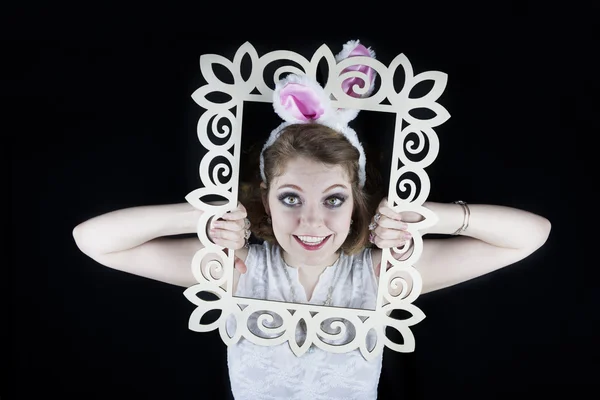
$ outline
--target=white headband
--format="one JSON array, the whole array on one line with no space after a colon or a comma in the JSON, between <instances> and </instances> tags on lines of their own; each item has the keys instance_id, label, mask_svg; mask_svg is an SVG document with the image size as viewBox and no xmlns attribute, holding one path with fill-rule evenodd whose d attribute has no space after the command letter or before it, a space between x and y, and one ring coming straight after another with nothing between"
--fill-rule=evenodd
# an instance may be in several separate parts
<instances>
[{"instance_id":1,"label":"white headband","mask_svg":"<svg viewBox=\"0 0 600 400\"><path fill-rule=\"evenodd\" d=\"M331 128L345 136L359 152L359 187L364 187L366 179L365 167L366 161L364 150L354 130L348 126L349 122L356 118L360 110L350 109L337 109L332 106L330 99L317 81L305 75L290 74L277 83L273 95L273 106L276 113L285 121L272 131L260 154L260 170L262 179L266 184L266 177L264 171L264 151L276 141L283 129L292 124L307 123L318 123ZM342 83L342 88L344 92L353 97L367 97L373 92L376 73L373 68L363 65L354 65L345 69L342 73L352 70L358 70L370 79L369 88L364 94L358 94L353 90L354 86L364 87L365 81L359 77L346 79ZM350 41L343 46L343 50L336 56L336 62L355 56L367 56L375 58L374 51L362 45L357 41Z\"/></svg>"}]
</instances>

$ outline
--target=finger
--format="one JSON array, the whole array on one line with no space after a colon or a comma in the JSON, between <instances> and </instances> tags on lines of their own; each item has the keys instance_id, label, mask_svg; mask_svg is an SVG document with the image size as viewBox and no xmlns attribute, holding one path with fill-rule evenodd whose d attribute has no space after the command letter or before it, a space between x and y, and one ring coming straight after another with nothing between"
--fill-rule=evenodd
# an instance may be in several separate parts
<instances>
[{"instance_id":1,"label":"finger","mask_svg":"<svg viewBox=\"0 0 600 400\"><path fill-rule=\"evenodd\" d=\"M245 241L244 239L232 240L227 240L219 238L217 238L212 240L213 242L214 243L222 247L234 250L238 250L244 247L245 245Z\"/></svg>"},{"instance_id":2,"label":"finger","mask_svg":"<svg viewBox=\"0 0 600 400\"><path fill-rule=\"evenodd\" d=\"M243 230L245 226L245 223L243 219L241 220L235 220L231 221L221 220L216 220L212 221L212 225L211 223L213 229L221 229L236 232Z\"/></svg>"},{"instance_id":3,"label":"finger","mask_svg":"<svg viewBox=\"0 0 600 400\"><path fill-rule=\"evenodd\" d=\"M377 246L382 249L387 248L401 247L405 245L408 241L409 240L385 240L379 239L376 243Z\"/></svg>"},{"instance_id":4,"label":"finger","mask_svg":"<svg viewBox=\"0 0 600 400\"><path fill-rule=\"evenodd\" d=\"M245 207L239 203L237 208L233 210L231 210L225 213L221 218L225 220L235 220L239 219L242 220L247 217L247 213Z\"/></svg>"},{"instance_id":5,"label":"finger","mask_svg":"<svg viewBox=\"0 0 600 400\"><path fill-rule=\"evenodd\" d=\"M244 262L240 258L236 256L235 259L234 266L239 272L243 274L247 272L247 267Z\"/></svg>"},{"instance_id":6,"label":"finger","mask_svg":"<svg viewBox=\"0 0 600 400\"><path fill-rule=\"evenodd\" d=\"M383 206L378 209L378 211L382 216L380 220L383 219L383 215L384 216L391 220L402 221L401 214L396 212L389 207L387 206Z\"/></svg>"},{"instance_id":7,"label":"finger","mask_svg":"<svg viewBox=\"0 0 600 400\"><path fill-rule=\"evenodd\" d=\"M412 234L408 231L395 229L391 229L379 226L372 231L380 238L386 240L393 240L402 239L407 240L412 238Z\"/></svg>"},{"instance_id":8,"label":"finger","mask_svg":"<svg viewBox=\"0 0 600 400\"><path fill-rule=\"evenodd\" d=\"M399 220L388 217L382 214L382 215L377 223L378 226L385 228L397 230L405 230L408 228L408 224Z\"/></svg>"},{"instance_id":9,"label":"finger","mask_svg":"<svg viewBox=\"0 0 600 400\"><path fill-rule=\"evenodd\" d=\"M223 240L236 242L236 241L245 239L244 235L244 231L233 231L216 228L209 230L209 236L213 241L218 240Z\"/></svg>"},{"instance_id":10,"label":"finger","mask_svg":"<svg viewBox=\"0 0 600 400\"><path fill-rule=\"evenodd\" d=\"M381 266L381 262L379 262L375 268L374 271L376 277L378 278L380 273Z\"/></svg>"},{"instance_id":11,"label":"finger","mask_svg":"<svg viewBox=\"0 0 600 400\"><path fill-rule=\"evenodd\" d=\"M369 239L369 240L379 248L385 248L400 247L405 245L409 240L410 239L384 239L375 234L372 234Z\"/></svg>"}]
</instances>

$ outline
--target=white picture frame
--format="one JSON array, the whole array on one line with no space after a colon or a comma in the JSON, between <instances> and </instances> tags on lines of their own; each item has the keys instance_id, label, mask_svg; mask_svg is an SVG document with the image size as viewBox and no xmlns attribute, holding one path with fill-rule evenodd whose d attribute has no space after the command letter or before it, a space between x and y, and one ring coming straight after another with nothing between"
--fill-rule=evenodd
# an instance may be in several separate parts
<instances>
[{"instance_id":1,"label":"white picture frame","mask_svg":"<svg viewBox=\"0 0 600 400\"><path fill-rule=\"evenodd\" d=\"M341 353L358 349L368 361L380 354L384 346L399 352L412 352L415 348L415 338L410 328L426 317L413 303L421 293L422 283L420 275L413 265L422 253L423 241L419 231L436 223L436 215L422 206L430 193L430 181L425 169L435 160L439 151L439 141L434 128L445 122L451 115L437 101L446 87L447 74L437 71L423 72L415 75L411 64L404 54L398 54L388 66L371 57L350 57L338 62L329 47L324 44L315 51L310 60L293 51L278 50L259 56L253 45L247 42L238 48L232 61L215 53L200 56L200 68L206 83L192 94L193 101L206 110L199 119L197 129L198 139L207 152L200 162L199 173L204 186L189 193L185 199L194 207L204 211L197 224L197 235L204 247L194 255L191 268L198 283L186 289L183 295L196 306L189 319L189 329L198 332L218 330L224 343L229 346L243 338L258 345L273 346L287 342L295 356L301 356L313 345L330 352ZM389 269L381 268L376 310L363 310L235 297L232 293L234 259L231 251L228 256L220 246L213 244L206 235L207 222L237 207L243 110L245 102L273 103L273 91L264 80L264 68L273 61L290 60L301 66L285 66L274 71L273 84L286 73L306 74L316 79L318 64L324 60L327 64L328 76L322 88L332 96L332 106L395 114L396 118L388 193L388 201L395 211L413 211L423 216L424 221L408 224L413 238L412 252L408 258L398 262L392 255L392 251L402 252L407 249L383 249L382 265L390 265ZM350 65L368 65L376 70L381 85L370 97L356 98L346 95L341 89L341 81L351 77L366 77L357 71L341 73ZM323 331L322 322L331 318L344 320L353 325L356 333L351 341L340 345L331 345L331 340L345 334L345 324L337 324L338 332L333 334ZM250 314L264 312L258 320L260 328L274 337L258 336L248 329L247 322ZM421 98L410 98L409 93L419 82L433 80L433 88ZM427 108L436 114L432 119L418 119L408 113L415 108ZM224 82L217 77L213 67L218 64L227 69L233 77L233 82ZM306 325L306 338L302 345L297 344L294 332L302 319ZM404 85L398 93L394 90L393 76L400 67L404 73ZM207 95L215 92L226 93L231 100L218 103L208 100ZM388 326L402 334L402 343L393 342L385 333ZM219 311L220 315L214 322L204 324L200 321L208 311ZM245 57L251 62L251 72L247 80L242 77L241 64ZM202 200L212 194L227 200L221 206L212 205ZM279 315L283 323L275 328L262 325L273 320L269 313ZM392 318L391 313L396 310L402 310L412 315L405 319ZM235 318L236 328L233 334L227 332L227 318ZM222 143L215 144L207 134L209 126ZM202 292L212 293L218 299L207 300L197 296ZM373 348L367 345L367 335L377 338ZM217 157L228 161L211 167ZM400 198L398 191L412 194L405 198ZM218 127L223 118L230 126ZM204 257L211 257L213 261L201 264ZM407 172L418 179L406 179ZM415 154L420 154L417 161L410 158ZM228 178L222 183L219 173ZM411 135L419 140L406 140Z\"/></svg>"}]
</instances>

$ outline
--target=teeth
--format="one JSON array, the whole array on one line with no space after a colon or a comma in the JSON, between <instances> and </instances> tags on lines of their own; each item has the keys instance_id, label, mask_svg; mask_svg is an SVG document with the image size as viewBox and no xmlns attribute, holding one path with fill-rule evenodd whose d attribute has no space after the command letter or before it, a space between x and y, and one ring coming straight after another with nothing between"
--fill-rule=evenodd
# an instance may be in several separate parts
<instances>
[{"instance_id":1,"label":"teeth","mask_svg":"<svg viewBox=\"0 0 600 400\"><path fill-rule=\"evenodd\" d=\"M298 236L299 239L303 242L307 244L318 244L322 242L327 237L322 237L304 236Z\"/></svg>"}]
</instances>

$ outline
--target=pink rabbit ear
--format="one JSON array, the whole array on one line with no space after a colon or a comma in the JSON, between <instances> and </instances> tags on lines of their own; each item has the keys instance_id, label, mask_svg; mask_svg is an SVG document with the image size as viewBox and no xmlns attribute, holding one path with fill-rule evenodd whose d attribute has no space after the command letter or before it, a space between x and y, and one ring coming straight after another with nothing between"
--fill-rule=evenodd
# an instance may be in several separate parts
<instances>
[{"instance_id":1,"label":"pink rabbit ear","mask_svg":"<svg viewBox=\"0 0 600 400\"><path fill-rule=\"evenodd\" d=\"M274 91L273 104L276 113L284 120L288 122L299 123L303 123L320 120L326 118L332 113L329 99L326 95L322 87L315 81L310 80L308 77L291 74L285 78L278 82Z\"/></svg>"},{"instance_id":2,"label":"pink rabbit ear","mask_svg":"<svg viewBox=\"0 0 600 400\"><path fill-rule=\"evenodd\" d=\"M376 76L376 71L371 67L364 65L353 65L346 68L342 71L342 74L351 71L359 71L363 73L368 77L370 85L366 93L362 94L358 94L352 89L356 84L360 87L365 87L365 81L359 77L345 79L342 83L342 90L350 96L356 98L367 97L374 91L374 83ZM371 49L366 47L357 40L348 42L343 46L343 50L336 56L336 61L339 62L349 57L360 56L367 56L375 59L375 52Z\"/></svg>"}]
</instances>

